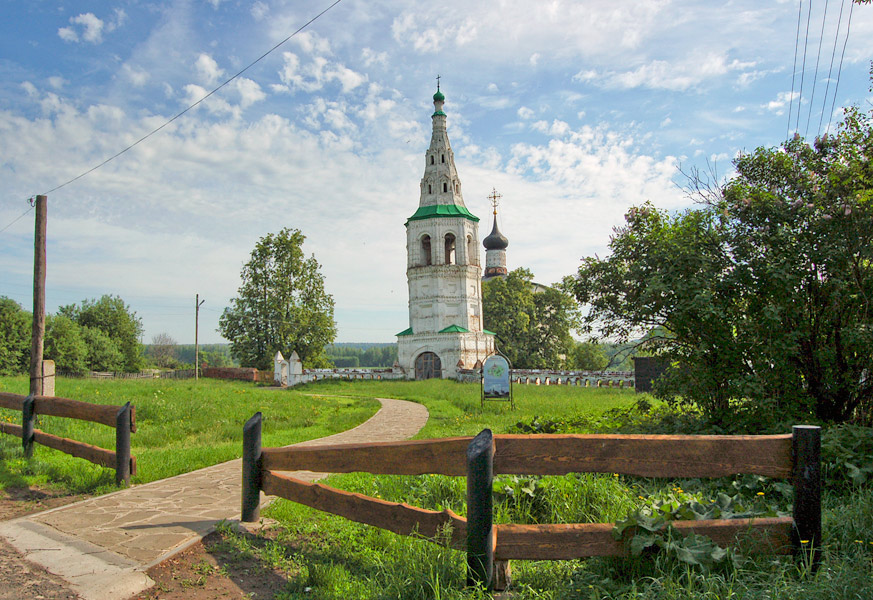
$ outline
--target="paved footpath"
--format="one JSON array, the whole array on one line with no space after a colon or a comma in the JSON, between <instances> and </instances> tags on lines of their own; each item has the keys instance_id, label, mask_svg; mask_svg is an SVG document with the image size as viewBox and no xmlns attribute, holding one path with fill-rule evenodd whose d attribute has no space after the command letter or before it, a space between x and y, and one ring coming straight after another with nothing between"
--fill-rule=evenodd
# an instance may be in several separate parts
<instances>
[{"instance_id":1,"label":"paved footpath","mask_svg":"<svg viewBox=\"0 0 873 600\"><path fill-rule=\"evenodd\" d=\"M213 530L220 520L239 520L241 497L241 460L232 461L162 480L129 488L55 509L0 523L0 535L32 561L65 580L83 600L123 600L154 584L144 571L197 542ZM353 429L320 439L301 442L300 446L403 440L413 436L424 426L428 418L427 408L419 404L395 399L378 399L383 406L372 418ZM321 478L326 474L301 471L294 476L311 482Z\"/></svg>"}]
</instances>

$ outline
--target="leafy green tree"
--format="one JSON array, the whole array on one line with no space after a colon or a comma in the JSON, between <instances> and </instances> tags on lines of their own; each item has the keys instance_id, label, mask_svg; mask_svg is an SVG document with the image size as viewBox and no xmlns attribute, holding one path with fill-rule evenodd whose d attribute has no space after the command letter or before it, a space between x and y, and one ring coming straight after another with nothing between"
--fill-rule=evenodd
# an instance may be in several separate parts
<instances>
[{"instance_id":1,"label":"leafy green tree","mask_svg":"<svg viewBox=\"0 0 873 600\"><path fill-rule=\"evenodd\" d=\"M61 315L47 315L44 349L44 357L55 362L56 369L61 372L84 373L87 369L88 346L85 341L80 327L68 317Z\"/></svg>"},{"instance_id":2,"label":"leafy green tree","mask_svg":"<svg viewBox=\"0 0 873 600\"><path fill-rule=\"evenodd\" d=\"M868 114L849 108L836 134L818 139L812 146L797 136L779 148L760 148L735 160L736 176L721 189L703 197L702 205L672 216L647 204L631 209L610 242L611 256L585 259L573 284L578 301L591 307L584 322L603 337L624 343L654 330L641 345L671 360L677 368L671 369L661 391L698 403L710 416L727 419L738 404L751 401L757 408L779 416L810 412L822 420L843 421L873 408L873 311L873 128Z\"/></svg>"},{"instance_id":3,"label":"leafy green tree","mask_svg":"<svg viewBox=\"0 0 873 600\"><path fill-rule=\"evenodd\" d=\"M147 355L159 368L173 368L179 366L178 347L178 342L167 333L160 333L152 337L152 343L147 349Z\"/></svg>"},{"instance_id":4,"label":"leafy green tree","mask_svg":"<svg viewBox=\"0 0 873 600\"><path fill-rule=\"evenodd\" d=\"M142 365L142 347L139 341L142 331L141 321L119 296L104 295L98 300L83 300L81 306L74 304L60 307L58 313L71 319L83 328L99 330L105 334L106 338L112 340L116 349L123 355L122 365L116 369L104 369L108 370L124 370L129 372L138 371ZM100 351L95 352L89 349L89 356L101 355ZM96 341L99 337L92 334L86 340ZM113 349L107 349L106 356L114 354Z\"/></svg>"},{"instance_id":5,"label":"leafy green tree","mask_svg":"<svg viewBox=\"0 0 873 600\"><path fill-rule=\"evenodd\" d=\"M575 344L570 332L578 326L578 309L572 297L559 286L547 287L534 284L532 274L528 269L520 268L510 272L506 277L494 278L483 282L483 296L484 328L498 334L498 349L507 356L515 368L560 368L564 366Z\"/></svg>"},{"instance_id":6,"label":"leafy green tree","mask_svg":"<svg viewBox=\"0 0 873 600\"><path fill-rule=\"evenodd\" d=\"M599 344L595 342L576 342L573 347L567 359L567 367L575 370L596 371L605 369L610 362L603 347Z\"/></svg>"},{"instance_id":7,"label":"leafy green tree","mask_svg":"<svg viewBox=\"0 0 873 600\"><path fill-rule=\"evenodd\" d=\"M98 328L84 327L82 331L82 337L87 348L87 352L85 360L88 370L113 372L125 370L125 356L118 344L105 332Z\"/></svg>"},{"instance_id":8,"label":"leafy green tree","mask_svg":"<svg viewBox=\"0 0 873 600\"><path fill-rule=\"evenodd\" d=\"M231 305L225 309L219 321L219 331L231 344L231 352L241 365L262 368L272 368L273 357L280 350L286 358L295 350L306 367L325 366L329 364L324 356L324 347L335 339L334 301L331 295L325 292L320 266L314 257L305 258L302 248L305 236L296 229L284 228L277 234L269 234L259 240L241 273L242 284L238 291L239 296L231 300Z\"/></svg>"},{"instance_id":9,"label":"leafy green tree","mask_svg":"<svg viewBox=\"0 0 873 600\"><path fill-rule=\"evenodd\" d=\"M17 302L6 297L0 297L0 375L5 375L24 372L28 372L30 351L32 319L31 314L23 309Z\"/></svg>"}]
</instances>

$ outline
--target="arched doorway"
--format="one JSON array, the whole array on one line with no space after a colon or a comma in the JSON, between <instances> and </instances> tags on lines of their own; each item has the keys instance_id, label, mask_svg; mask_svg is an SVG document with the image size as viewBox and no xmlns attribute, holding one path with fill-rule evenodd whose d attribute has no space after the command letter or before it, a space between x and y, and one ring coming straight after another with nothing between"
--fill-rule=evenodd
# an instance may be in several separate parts
<instances>
[{"instance_id":1,"label":"arched doorway","mask_svg":"<svg viewBox=\"0 0 873 600\"><path fill-rule=\"evenodd\" d=\"M416 380L422 380L432 378L441 378L441 359L435 353L429 352L424 352L417 357L415 361L415 376Z\"/></svg>"}]
</instances>

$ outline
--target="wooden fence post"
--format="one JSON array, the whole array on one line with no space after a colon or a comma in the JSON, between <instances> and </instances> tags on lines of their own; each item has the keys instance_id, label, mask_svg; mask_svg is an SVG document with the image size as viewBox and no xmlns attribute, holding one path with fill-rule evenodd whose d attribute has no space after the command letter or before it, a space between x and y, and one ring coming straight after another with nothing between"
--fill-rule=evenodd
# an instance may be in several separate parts
<instances>
[{"instance_id":1,"label":"wooden fence post","mask_svg":"<svg viewBox=\"0 0 873 600\"><path fill-rule=\"evenodd\" d=\"M494 533L492 519L493 502L492 497L494 445L491 429L484 429L471 442L466 450L467 468L467 586L482 585L486 590L492 587L493 565Z\"/></svg>"},{"instance_id":2,"label":"wooden fence post","mask_svg":"<svg viewBox=\"0 0 873 600\"><path fill-rule=\"evenodd\" d=\"M34 395L30 394L22 403L22 444L25 457L31 459L33 455L35 418L34 409Z\"/></svg>"},{"instance_id":3,"label":"wooden fence post","mask_svg":"<svg viewBox=\"0 0 873 600\"><path fill-rule=\"evenodd\" d=\"M242 511L241 522L257 522L259 518L259 506L260 502L262 454L261 450L262 412L257 412L245 423L243 431L242 479Z\"/></svg>"},{"instance_id":4,"label":"wooden fence post","mask_svg":"<svg viewBox=\"0 0 873 600\"><path fill-rule=\"evenodd\" d=\"M116 485L129 485L131 474L131 413L130 402L128 402L119 409L116 415L116 472L115 479Z\"/></svg>"},{"instance_id":5,"label":"wooden fence post","mask_svg":"<svg viewBox=\"0 0 873 600\"><path fill-rule=\"evenodd\" d=\"M793 478L794 492L793 515L795 526L793 537L795 556L802 557L805 549L811 548L813 569L817 568L821 559L822 530L821 519L821 467L820 463L821 445L821 428L817 426L793 426Z\"/></svg>"}]
</instances>

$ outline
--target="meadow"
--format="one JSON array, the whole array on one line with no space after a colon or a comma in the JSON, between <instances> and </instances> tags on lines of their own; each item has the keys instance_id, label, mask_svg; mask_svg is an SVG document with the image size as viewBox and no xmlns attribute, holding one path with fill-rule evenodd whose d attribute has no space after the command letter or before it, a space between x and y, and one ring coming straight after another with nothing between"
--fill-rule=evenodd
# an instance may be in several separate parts
<instances>
[{"instance_id":1,"label":"meadow","mask_svg":"<svg viewBox=\"0 0 873 600\"><path fill-rule=\"evenodd\" d=\"M142 470L134 482L148 481L236 457L239 453L242 423L258 409L264 413L264 446L279 446L348 429L375 413L378 397L409 399L427 406L430 420L416 438L474 435L487 426L497 433L603 432L712 433L696 414L679 413L631 390L553 386L515 386L515 411L506 402L490 401L480 406L479 386L446 381L406 382L322 382L280 392L242 383L211 381L111 381L59 380L58 395L113 404L136 403L138 430L132 437ZM625 559L598 558L574 561L512 561L513 599L617 598L668 599L728 598L747 599L811 598L873 599L873 430L838 426L825 431L823 452L825 473L823 562L817 571L791 557L751 556L718 548L703 538L688 542L659 534L639 539L640 555ZM230 524L220 527L221 546L257 568L252 572L281 573L287 584L276 599L471 599L488 597L481 590L465 589L465 554L417 539L395 535L279 499L261 513L276 523L257 536L238 533ZM704 514L784 514L791 509L790 488L782 481L749 476L716 480L653 480L605 474L575 474L564 477L498 476L494 485L495 521L505 523L620 522L632 527L651 519L690 518ZM56 481L56 485L98 493L112 488L112 472L43 448L30 466L20 457L20 441L4 435L0 439L0 486ZM342 489L436 510L448 508L464 516L465 478L437 476L404 477L345 474L331 476L325 483ZM45 419L44 429L107 447L113 444L113 430L88 424L58 423ZM26 378L3 378L0 389L19 393L27 387Z\"/></svg>"}]
</instances>

